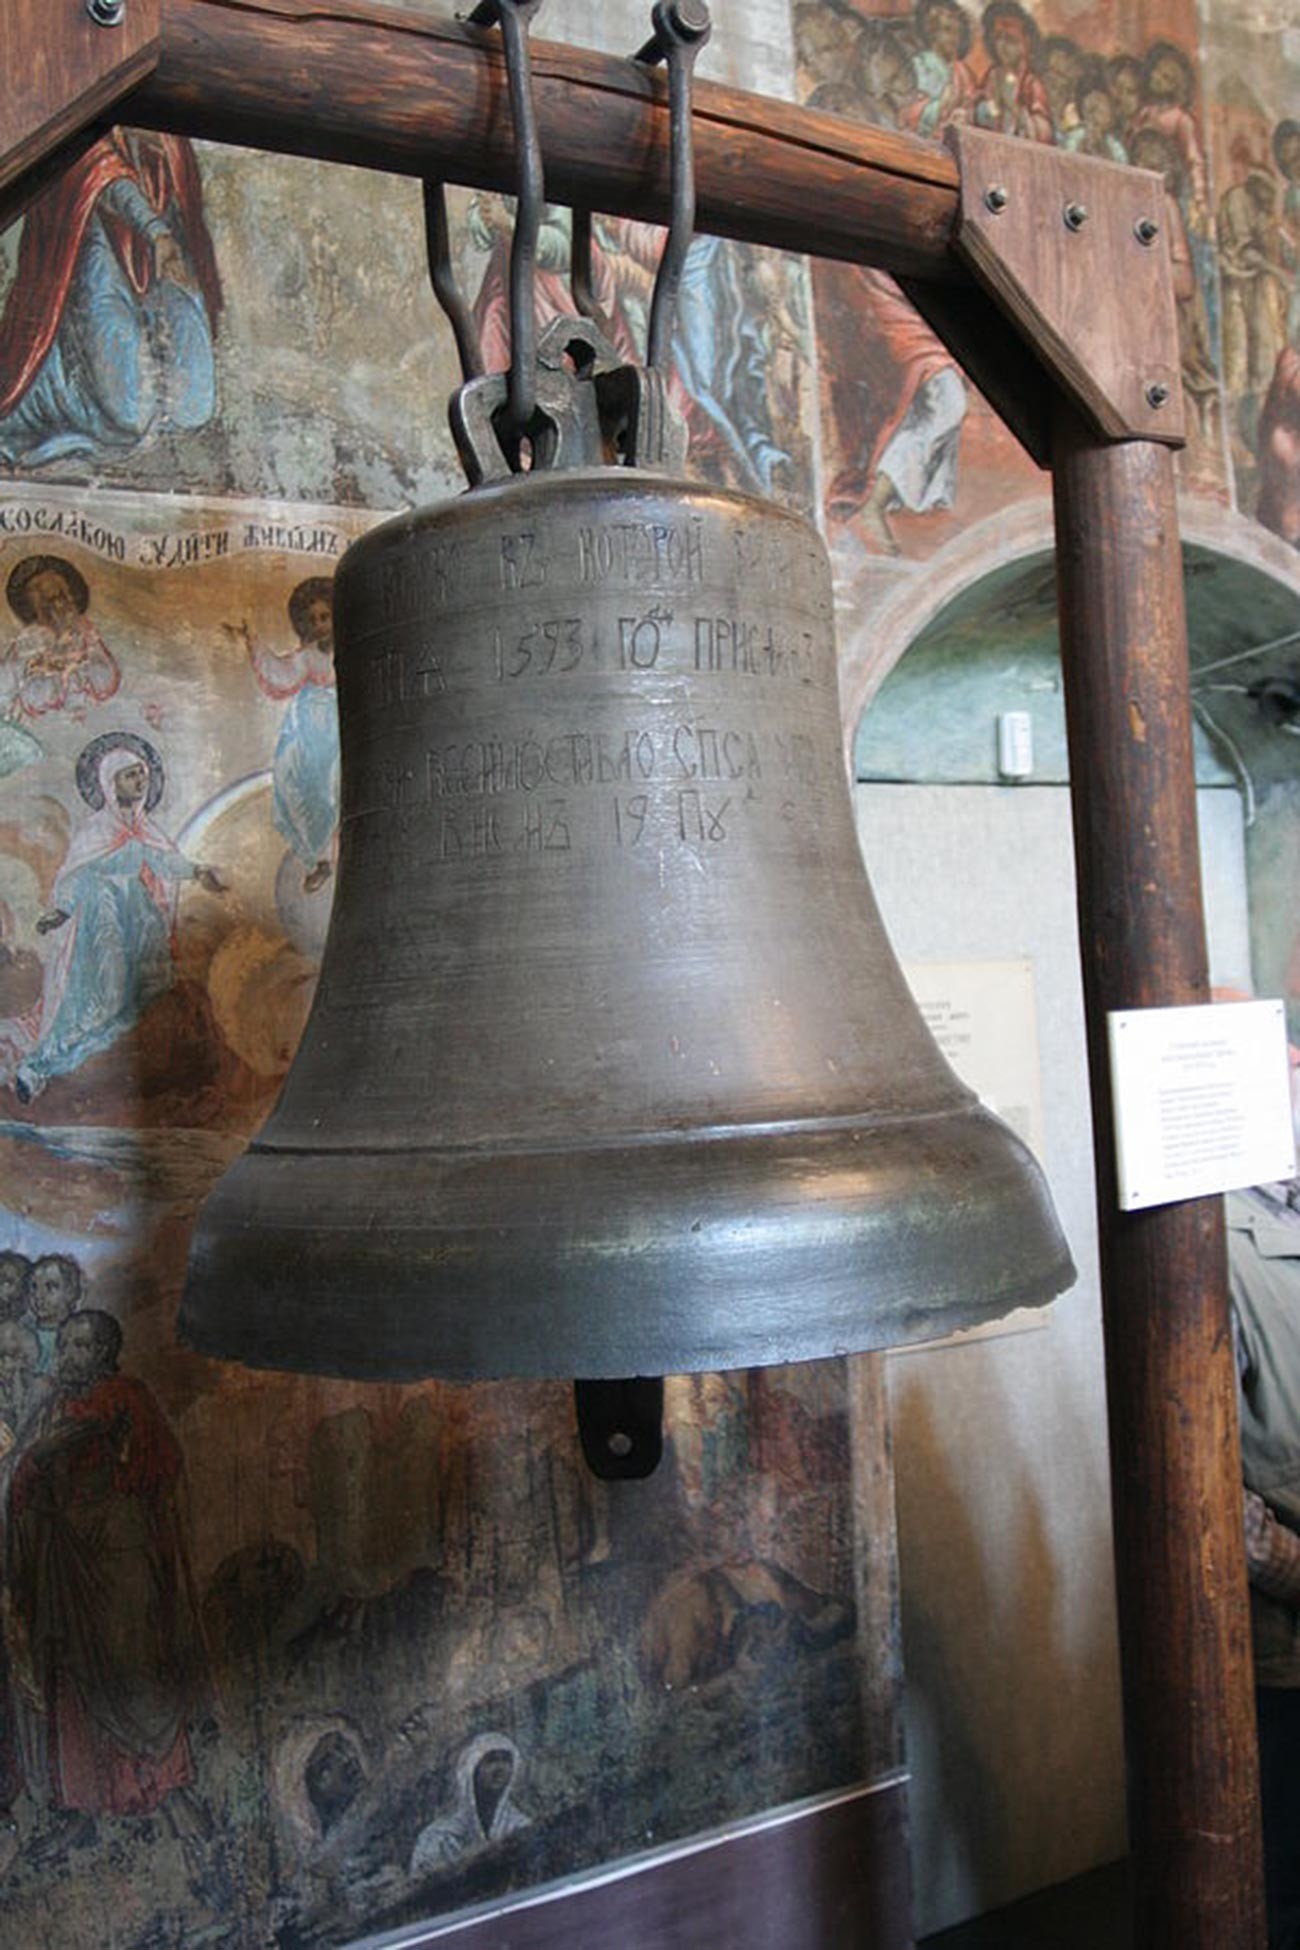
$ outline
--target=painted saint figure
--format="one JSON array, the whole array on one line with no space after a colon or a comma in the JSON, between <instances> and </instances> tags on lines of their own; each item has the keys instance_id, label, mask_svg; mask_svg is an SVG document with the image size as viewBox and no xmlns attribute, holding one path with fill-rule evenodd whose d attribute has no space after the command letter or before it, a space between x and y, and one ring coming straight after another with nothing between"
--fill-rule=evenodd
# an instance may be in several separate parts
<instances>
[{"instance_id":1,"label":"painted saint figure","mask_svg":"<svg viewBox=\"0 0 1300 1950\"><path fill-rule=\"evenodd\" d=\"M194 1777L186 1722L196 1702L201 1667L188 1572L175 1506L182 1455L148 1388L118 1372L122 1330L110 1314L90 1309L71 1316L60 1332L56 1389L14 1471L8 1499L6 1538L9 1644L14 1680L44 1724L47 1779L42 1785L56 1814L91 1823L96 1815L149 1815Z\"/></svg>"},{"instance_id":2,"label":"painted saint figure","mask_svg":"<svg viewBox=\"0 0 1300 1950\"><path fill-rule=\"evenodd\" d=\"M867 371L881 377L880 392L889 409L875 427L862 461L843 468L831 484L827 506L832 519L857 522L871 542L884 553L899 553L886 517L891 512L925 513L950 507L955 497L960 436L968 405L967 387L951 356L915 312L889 275L873 268L854 273L863 301L858 315Z\"/></svg>"},{"instance_id":3,"label":"painted saint figure","mask_svg":"<svg viewBox=\"0 0 1300 1950\"><path fill-rule=\"evenodd\" d=\"M1133 119L1132 134L1147 128L1157 129L1174 144L1183 166L1184 215L1189 232L1196 238L1207 234L1209 215L1208 167L1192 107L1195 93L1195 72L1190 58L1174 43L1161 40L1149 46L1142 67L1143 99Z\"/></svg>"},{"instance_id":4,"label":"painted saint figure","mask_svg":"<svg viewBox=\"0 0 1300 1950\"><path fill-rule=\"evenodd\" d=\"M403 1890L407 1877L394 1855L393 1804L381 1757L369 1756L358 1729L344 1717L312 1715L287 1727L272 1761L272 1788L282 1886L277 1899L285 1941L316 1941L315 1927L342 1911L359 1923L369 1920Z\"/></svg>"},{"instance_id":5,"label":"painted saint figure","mask_svg":"<svg viewBox=\"0 0 1300 1950\"><path fill-rule=\"evenodd\" d=\"M890 127L912 126L906 118L918 107L917 87L921 80L921 57L913 54L905 22L897 28L879 20L870 24L861 37L861 82L854 91L856 98L837 110L853 119L864 119L877 126ZM961 79L952 93L939 92L940 114L951 120L967 119L960 113ZM942 56L942 34L935 50ZM918 105L924 110L926 99L923 94ZM854 84L844 83L846 91Z\"/></svg>"},{"instance_id":6,"label":"painted saint figure","mask_svg":"<svg viewBox=\"0 0 1300 1950\"><path fill-rule=\"evenodd\" d=\"M38 1352L36 1334L20 1320L0 1320L0 1485L4 1480L6 1462L23 1441L30 1421L44 1398L36 1369Z\"/></svg>"},{"instance_id":7,"label":"painted saint figure","mask_svg":"<svg viewBox=\"0 0 1300 1950\"><path fill-rule=\"evenodd\" d=\"M797 0L792 12L796 48L802 82L801 99L810 107L859 119L863 118L858 83L861 77L861 43L868 24L856 12L824 6L820 0Z\"/></svg>"},{"instance_id":8,"label":"painted saint figure","mask_svg":"<svg viewBox=\"0 0 1300 1950\"><path fill-rule=\"evenodd\" d=\"M76 834L54 884L54 906L36 922L38 934L59 936L46 968L41 999L31 1019L0 1024L0 1077L8 1076L21 1103L30 1103L52 1077L70 1073L125 1034L174 981L173 938L180 885L193 879L214 894L225 891L218 873L189 859L150 817L164 790L164 766L152 744L131 732L112 732L90 742L76 761L77 786L93 815Z\"/></svg>"},{"instance_id":9,"label":"painted saint figure","mask_svg":"<svg viewBox=\"0 0 1300 1950\"><path fill-rule=\"evenodd\" d=\"M340 1716L311 1716L291 1725L280 1741L272 1763L273 1800L281 1828L279 1853L295 1879L304 1873L318 1878L333 1855L329 1842L367 1787L370 1778L357 1729Z\"/></svg>"},{"instance_id":10,"label":"painted saint figure","mask_svg":"<svg viewBox=\"0 0 1300 1950\"><path fill-rule=\"evenodd\" d=\"M1116 105L1108 86L1105 65L1098 60L1086 66L1079 82L1079 122L1062 137L1062 145L1067 150L1122 164L1128 159L1125 145L1115 130L1117 112Z\"/></svg>"},{"instance_id":11,"label":"painted saint figure","mask_svg":"<svg viewBox=\"0 0 1300 1950\"><path fill-rule=\"evenodd\" d=\"M1223 380L1237 404L1239 440L1234 457L1248 463L1257 441L1259 411L1272 382L1278 358L1287 340L1287 318L1290 277L1277 210L1278 186L1272 172L1256 167L1249 169L1243 181L1228 188L1220 202L1217 219L1222 306Z\"/></svg>"},{"instance_id":12,"label":"painted saint figure","mask_svg":"<svg viewBox=\"0 0 1300 1950\"><path fill-rule=\"evenodd\" d=\"M1143 98L1143 65L1134 55L1118 52L1106 61L1107 88L1113 103L1116 130L1127 151Z\"/></svg>"},{"instance_id":13,"label":"painted saint figure","mask_svg":"<svg viewBox=\"0 0 1300 1950\"><path fill-rule=\"evenodd\" d=\"M338 818L339 741L334 662L332 581L324 577L311 577L298 584L288 599L288 614L299 641L290 651L269 650L245 635L256 680L267 697L288 702L277 739L272 764L273 822L305 869L304 892L313 893L328 880L333 870L332 854Z\"/></svg>"},{"instance_id":14,"label":"painted saint figure","mask_svg":"<svg viewBox=\"0 0 1300 1950\"><path fill-rule=\"evenodd\" d=\"M37 1374L43 1376L49 1375L55 1368L59 1335L65 1322L81 1305L84 1287L81 1268L76 1259L64 1252L42 1255L33 1265L30 1278L30 1317L37 1344Z\"/></svg>"},{"instance_id":15,"label":"painted saint figure","mask_svg":"<svg viewBox=\"0 0 1300 1950\"><path fill-rule=\"evenodd\" d=\"M455 1769L454 1804L451 1810L428 1824L416 1838L410 1862L410 1875L415 1878L451 1867L495 1843L531 1825L531 1819L513 1803L512 1796L523 1763L516 1744L501 1732L485 1732L470 1740L458 1755Z\"/></svg>"},{"instance_id":16,"label":"painted saint figure","mask_svg":"<svg viewBox=\"0 0 1300 1950\"><path fill-rule=\"evenodd\" d=\"M26 1316L32 1289L33 1266L27 1256L11 1249L0 1251L0 1488L4 1484L6 1460L11 1457L42 1397L42 1388L37 1375L39 1348L37 1337Z\"/></svg>"},{"instance_id":17,"label":"painted saint figure","mask_svg":"<svg viewBox=\"0 0 1300 1950\"><path fill-rule=\"evenodd\" d=\"M919 0L914 11L915 29L921 45L912 58L917 95L900 113L898 125L920 135L938 138L947 126L970 121L977 89L967 60L971 46L971 25L958 0Z\"/></svg>"},{"instance_id":18,"label":"painted saint figure","mask_svg":"<svg viewBox=\"0 0 1300 1950\"><path fill-rule=\"evenodd\" d=\"M1037 70L1046 95L1052 122L1053 136L1058 146L1071 147L1070 137L1081 127L1081 92L1088 61L1082 47L1067 34L1051 34L1042 39L1037 62Z\"/></svg>"},{"instance_id":19,"label":"painted saint figure","mask_svg":"<svg viewBox=\"0 0 1300 1950\"><path fill-rule=\"evenodd\" d=\"M71 706L74 710L107 701L120 688L120 668L88 612L90 591L83 575L68 561L58 556L36 555L22 559L9 573L5 591L10 608L23 626L2 659L9 688L8 716L33 718Z\"/></svg>"},{"instance_id":20,"label":"painted saint figure","mask_svg":"<svg viewBox=\"0 0 1300 1950\"><path fill-rule=\"evenodd\" d=\"M33 1265L29 1256L11 1248L0 1250L0 1321L18 1320L29 1308Z\"/></svg>"},{"instance_id":21,"label":"painted saint figure","mask_svg":"<svg viewBox=\"0 0 1300 1950\"><path fill-rule=\"evenodd\" d=\"M172 135L115 129L93 144L26 212L15 279L0 320L0 462L28 466L134 446L151 433L199 428L212 417L216 398L213 340L222 299L212 242L204 219L198 167L189 141Z\"/></svg>"},{"instance_id":22,"label":"painted saint figure","mask_svg":"<svg viewBox=\"0 0 1300 1950\"><path fill-rule=\"evenodd\" d=\"M974 111L977 124L999 132L1049 144L1055 139L1049 97L1036 69L1040 48L1039 28L1017 0L993 0L982 15L981 28L991 62L981 84Z\"/></svg>"},{"instance_id":23,"label":"painted saint figure","mask_svg":"<svg viewBox=\"0 0 1300 1950\"><path fill-rule=\"evenodd\" d=\"M1292 275L1287 318L1287 341L1292 344L1300 343L1300 121L1286 117L1276 125L1272 140L1273 155L1284 186L1281 217L1283 241L1288 265Z\"/></svg>"},{"instance_id":24,"label":"painted saint figure","mask_svg":"<svg viewBox=\"0 0 1300 1950\"><path fill-rule=\"evenodd\" d=\"M486 371L504 371L510 362L509 284L514 217L512 200L483 195L475 197L469 209L468 230L473 244L489 253L472 306ZM569 277L571 246L569 213L548 205L543 210L536 247L535 315L539 334L558 317L571 317L573 309ZM606 254L597 246L592 253L592 294L605 327L619 350L630 355L632 348L620 310L619 297Z\"/></svg>"},{"instance_id":25,"label":"painted saint figure","mask_svg":"<svg viewBox=\"0 0 1300 1950\"><path fill-rule=\"evenodd\" d=\"M1293 547L1300 548L1300 350L1288 345L1280 353L1271 384L1260 414L1258 441L1258 498L1255 515L1262 524Z\"/></svg>"},{"instance_id":26,"label":"painted saint figure","mask_svg":"<svg viewBox=\"0 0 1300 1950\"><path fill-rule=\"evenodd\" d=\"M683 268L671 344L674 393L686 416L694 462L752 493L768 495L791 465L791 457L776 438L768 389L772 350L767 320L774 317L776 332L798 339L798 327L758 299L740 246L717 237L698 236L692 241ZM663 234L655 226L626 222L605 227L611 246L618 251L616 272L624 313L635 316L636 298L628 283L642 280L648 292L661 255ZM643 344L649 327L647 323L636 335ZM716 460L711 471L705 458L711 450Z\"/></svg>"}]
</instances>

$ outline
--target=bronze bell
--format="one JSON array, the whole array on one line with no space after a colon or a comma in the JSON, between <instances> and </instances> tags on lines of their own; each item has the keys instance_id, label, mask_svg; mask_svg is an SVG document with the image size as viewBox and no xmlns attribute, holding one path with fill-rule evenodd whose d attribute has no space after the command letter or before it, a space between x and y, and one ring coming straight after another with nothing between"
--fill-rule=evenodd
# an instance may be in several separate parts
<instances>
[{"instance_id":1,"label":"bronze bell","mask_svg":"<svg viewBox=\"0 0 1300 1950\"><path fill-rule=\"evenodd\" d=\"M933 1336L1044 1298L1072 1277L1039 1172L1019 1141L958 1083L930 1037L891 951L860 859L841 754L829 563L807 523L756 499L620 468L521 476L379 527L349 549L335 581L343 785L338 887L314 1007L275 1113L202 1209L186 1301L185 1335L195 1346L261 1365L370 1376L632 1375L792 1361Z\"/></svg>"},{"instance_id":2,"label":"bronze bell","mask_svg":"<svg viewBox=\"0 0 1300 1950\"><path fill-rule=\"evenodd\" d=\"M770 503L656 472L676 446L656 373L622 366L589 321L558 321L539 349L525 427L535 466L512 472L507 379L471 376L453 415L473 491L378 527L350 548L336 576L336 655L342 750L341 836L335 902L313 1010L276 1111L200 1212L183 1309L182 1336L198 1349L262 1366L367 1378L622 1377L788 1362L930 1338L1051 1297L1074 1275L1040 1172L1022 1143L957 1081L931 1039L890 949L859 855L841 752L830 564L813 527ZM593 465L613 447L640 465Z\"/></svg>"}]
</instances>

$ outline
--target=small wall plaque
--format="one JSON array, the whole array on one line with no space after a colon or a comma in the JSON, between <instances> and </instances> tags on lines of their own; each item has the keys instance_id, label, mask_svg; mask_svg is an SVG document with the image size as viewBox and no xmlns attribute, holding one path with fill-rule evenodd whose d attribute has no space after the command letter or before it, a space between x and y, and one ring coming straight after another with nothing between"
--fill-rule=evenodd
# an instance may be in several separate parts
<instances>
[{"instance_id":1,"label":"small wall plaque","mask_svg":"<svg viewBox=\"0 0 1300 1950\"><path fill-rule=\"evenodd\" d=\"M1296 1169L1284 1004L1279 999L1253 1002L1111 1011L1108 1026L1120 1209L1132 1210L1291 1177Z\"/></svg>"}]
</instances>

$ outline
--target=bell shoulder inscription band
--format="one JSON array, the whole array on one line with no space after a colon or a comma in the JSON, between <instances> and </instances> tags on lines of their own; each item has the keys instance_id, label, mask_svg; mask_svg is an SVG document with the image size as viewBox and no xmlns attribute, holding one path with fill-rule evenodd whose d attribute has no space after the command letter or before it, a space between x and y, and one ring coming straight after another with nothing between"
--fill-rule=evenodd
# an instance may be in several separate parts
<instances>
[{"instance_id":1,"label":"bell shoulder inscription band","mask_svg":"<svg viewBox=\"0 0 1300 1950\"><path fill-rule=\"evenodd\" d=\"M182 1331L194 1345L263 1365L378 1377L644 1374L797 1360L933 1336L1044 1298L1073 1277L1037 1168L1017 1140L959 1085L925 1029L887 941L860 860L840 751L829 566L815 530L769 504L631 469L524 475L373 530L343 560L335 593L344 798L337 890L317 999L280 1103L261 1137L212 1195L200 1219Z\"/></svg>"}]
</instances>

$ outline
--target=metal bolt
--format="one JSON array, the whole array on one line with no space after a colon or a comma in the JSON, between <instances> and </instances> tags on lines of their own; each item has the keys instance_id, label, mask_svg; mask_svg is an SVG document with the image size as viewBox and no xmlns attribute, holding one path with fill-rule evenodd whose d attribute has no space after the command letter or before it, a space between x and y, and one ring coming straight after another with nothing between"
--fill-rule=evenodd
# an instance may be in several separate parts
<instances>
[{"instance_id":1,"label":"metal bolt","mask_svg":"<svg viewBox=\"0 0 1300 1950\"><path fill-rule=\"evenodd\" d=\"M700 44L710 37L712 23L706 0L658 0L652 11L653 35L637 52L633 59L652 66L667 55L670 44L689 47Z\"/></svg>"},{"instance_id":2,"label":"metal bolt","mask_svg":"<svg viewBox=\"0 0 1300 1950\"><path fill-rule=\"evenodd\" d=\"M708 34L711 24L709 9L704 0L670 0L666 13L668 21L683 39L694 40Z\"/></svg>"},{"instance_id":3,"label":"metal bolt","mask_svg":"<svg viewBox=\"0 0 1300 1950\"><path fill-rule=\"evenodd\" d=\"M1149 247L1154 244L1159 235L1159 225L1153 218L1143 216L1134 223L1134 232L1139 242L1143 245Z\"/></svg>"},{"instance_id":4,"label":"metal bolt","mask_svg":"<svg viewBox=\"0 0 1300 1950\"><path fill-rule=\"evenodd\" d=\"M1149 406L1154 409L1162 408L1167 404L1170 397L1170 389L1166 384L1159 382L1154 382L1147 387L1145 396Z\"/></svg>"},{"instance_id":5,"label":"metal bolt","mask_svg":"<svg viewBox=\"0 0 1300 1950\"><path fill-rule=\"evenodd\" d=\"M86 11L91 20L99 26L109 28L119 26L125 17L126 9L126 0L86 0Z\"/></svg>"},{"instance_id":6,"label":"metal bolt","mask_svg":"<svg viewBox=\"0 0 1300 1950\"><path fill-rule=\"evenodd\" d=\"M1084 204L1077 202L1070 202L1065 206L1063 214L1066 227L1072 231L1079 231L1088 220L1088 210Z\"/></svg>"},{"instance_id":7,"label":"metal bolt","mask_svg":"<svg viewBox=\"0 0 1300 1950\"><path fill-rule=\"evenodd\" d=\"M993 214L1001 214L1007 207L1009 200L1009 196L1005 187L995 184L986 189L984 196L984 202L988 210Z\"/></svg>"}]
</instances>

